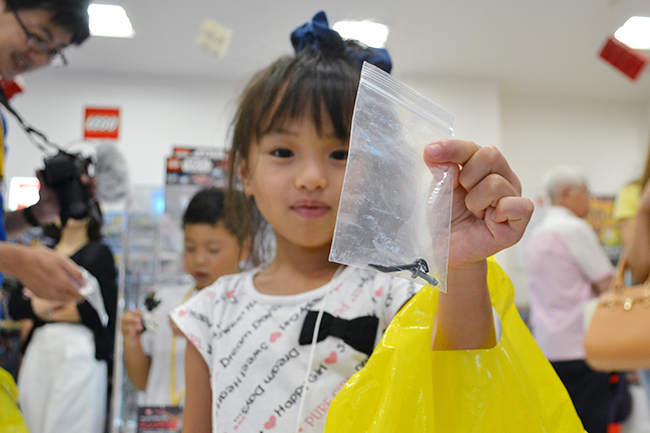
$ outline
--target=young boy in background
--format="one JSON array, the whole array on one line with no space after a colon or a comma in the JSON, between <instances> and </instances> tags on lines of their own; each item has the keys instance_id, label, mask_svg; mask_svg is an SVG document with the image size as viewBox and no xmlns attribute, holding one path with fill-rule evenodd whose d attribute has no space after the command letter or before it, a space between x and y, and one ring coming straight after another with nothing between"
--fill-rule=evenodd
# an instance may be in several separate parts
<instances>
[{"instance_id":1,"label":"young boy in background","mask_svg":"<svg viewBox=\"0 0 650 433\"><path fill-rule=\"evenodd\" d=\"M184 262L186 270L194 280L192 287L181 287L159 291L149 301L155 304L151 312L157 317L158 329L145 329L142 311L134 310L125 312L121 320L126 368L130 379L137 390L145 392L144 406L183 407L185 392L184 366L186 339L175 335L168 317L169 311L187 300L199 291L212 284L221 276L238 272L240 262L248 259L249 247L245 232L240 226L240 219L229 212L224 192L217 188L209 188L200 191L192 198L183 216L182 223L184 235Z\"/></svg>"}]
</instances>

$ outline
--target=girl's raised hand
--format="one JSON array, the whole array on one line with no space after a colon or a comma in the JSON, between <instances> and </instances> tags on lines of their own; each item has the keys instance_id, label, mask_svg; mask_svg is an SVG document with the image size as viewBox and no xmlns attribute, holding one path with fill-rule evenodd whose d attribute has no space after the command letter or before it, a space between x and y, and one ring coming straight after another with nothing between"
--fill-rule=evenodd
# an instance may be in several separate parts
<instances>
[{"instance_id":1,"label":"girl's raised hand","mask_svg":"<svg viewBox=\"0 0 650 433\"><path fill-rule=\"evenodd\" d=\"M532 214L534 206L531 200L521 197L521 186L518 178L508 164L505 158L497 148L491 146L481 147L472 142L453 139L444 139L425 146L424 157L425 163L429 166L452 163L454 167L454 189L451 222L451 233L449 259L449 268L463 268L483 260L499 251L515 244L522 236Z\"/></svg>"}]
</instances>

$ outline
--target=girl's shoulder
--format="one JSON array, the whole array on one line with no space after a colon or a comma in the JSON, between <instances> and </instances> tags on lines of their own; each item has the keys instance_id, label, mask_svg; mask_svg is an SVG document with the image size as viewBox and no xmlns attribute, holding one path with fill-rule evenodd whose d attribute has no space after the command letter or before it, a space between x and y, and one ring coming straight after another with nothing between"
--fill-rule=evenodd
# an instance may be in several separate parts
<instances>
[{"instance_id":1,"label":"girl's shoulder","mask_svg":"<svg viewBox=\"0 0 650 433\"><path fill-rule=\"evenodd\" d=\"M249 270L230 275L226 275L219 278L212 284L199 291L189 302L198 299L194 302L202 302L201 299L210 299L218 304L222 301L230 300L236 295L241 296L243 292L249 292L253 287L253 282L254 270Z\"/></svg>"}]
</instances>

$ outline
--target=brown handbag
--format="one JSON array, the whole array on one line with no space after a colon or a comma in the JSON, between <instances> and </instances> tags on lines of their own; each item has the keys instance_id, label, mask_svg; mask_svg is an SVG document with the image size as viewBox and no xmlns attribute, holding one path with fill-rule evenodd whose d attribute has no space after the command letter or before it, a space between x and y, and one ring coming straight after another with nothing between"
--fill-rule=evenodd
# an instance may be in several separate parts
<instances>
[{"instance_id":1,"label":"brown handbag","mask_svg":"<svg viewBox=\"0 0 650 433\"><path fill-rule=\"evenodd\" d=\"M584 343L587 364L594 370L603 371L625 371L643 368L650 368L650 280L643 284L631 286L624 286L625 257L622 257L618 265L616 272L609 289L600 295L593 316L585 334Z\"/></svg>"}]
</instances>

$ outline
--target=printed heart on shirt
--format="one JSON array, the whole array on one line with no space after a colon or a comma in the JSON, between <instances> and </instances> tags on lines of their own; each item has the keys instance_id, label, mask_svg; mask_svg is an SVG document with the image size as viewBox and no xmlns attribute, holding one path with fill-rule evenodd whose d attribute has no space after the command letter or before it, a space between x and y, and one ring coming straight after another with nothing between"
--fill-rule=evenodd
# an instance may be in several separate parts
<instances>
[{"instance_id":1,"label":"printed heart on shirt","mask_svg":"<svg viewBox=\"0 0 650 433\"><path fill-rule=\"evenodd\" d=\"M333 364L337 362L337 356L336 352L331 352L329 356L324 360L326 364Z\"/></svg>"},{"instance_id":2,"label":"printed heart on shirt","mask_svg":"<svg viewBox=\"0 0 650 433\"><path fill-rule=\"evenodd\" d=\"M182 309L178 311L178 316L181 317L185 316L188 312L187 310L183 309Z\"/></svg>"},{"instance_id":3,"label":"printed heart on shirt","mask_svg":"<svg viewBox=\"0 0 650 433\"><path fill-rule=\"evenodd\" d=\"M264 428L267 429L271 429L275 427L276 423L276 418L275 416L271 416L269 420L264 424Z\"/></svg>"},{"instance_id":4,"label":"printed heart on shirt","mask_svg":"<svg viewBox=\"0 0 650 433\"><path fill-rule=\"evenodd\" d=\"M383 287L381 287L377 290L376 290L375 294L377 297L381 297L383 291Z\"/></svg>"},{"instance_id":5,"label":"printed heart on shirt","mask_svg":"<svg viewBox=\"0 0 650 433\"><path fill-rule=\"evenodd\" d=\"M227 291L227 298L229 299L233 297L234 293L234 289Z\"/></svg>"},{"instance_id":6,"label":"printed heart on shirt","mask_svg":"<svg viewBox=\"0 0 650 433\"><path fill-rule=\"evenodd\" d=\"M281 332L273 332L270 336L270 340L273 344L279 338L283 335L282 334Z\"/></svg>"}]
</instances>

